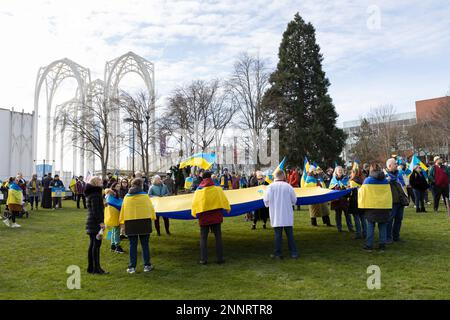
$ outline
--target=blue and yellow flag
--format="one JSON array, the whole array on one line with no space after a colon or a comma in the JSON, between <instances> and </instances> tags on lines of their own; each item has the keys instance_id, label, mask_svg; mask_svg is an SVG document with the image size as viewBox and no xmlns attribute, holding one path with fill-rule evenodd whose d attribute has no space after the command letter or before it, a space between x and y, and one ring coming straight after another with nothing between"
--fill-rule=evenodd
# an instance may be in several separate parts
<instances>
[{"instance_id":1,"label":"blue and yellow flag","mask_svg":"<svg viewBox=\"0 0 450 320\"><path fill-rule=\"evenodd\" d=\"M22 205L23 199L23 190L14 182L9 185L9 187L7 201L7 205L13 204L18 205Z\"/></svg>"},{"instance_id":2,"label":"blue and yellow flag","mask_svg":"<svg viewBox=\"0 0 450 320\"><path fill-rule=\"evenodd\" d=\"M193 177L187 177L185 180L184 188L187 190L190 190L192 186L193 182Z\"/></svg>"},{"instance_id":3,"label":"blue and yellow flag","mask_svg":"<svg viewBox=\"0 0 450 320\"><path fill-rule=\"evenodd\" d=\"M117 181L118 181L119 175L120 174L119 170L115 170L113 176L112 174L112 178L113 178Z\"/></svg>"},{"instance_id":4,"label":"blue and yellow flag","mask_svg":"<svg viewBox=\"0 0 450 320\"><path fill-rule=\"evenodd\" d=\"M358 192L358 209L392 209L392 194L390 185L387 179L385 178L382 180L378 180L372 177L367 177Z\"/></svg>"},{"instance_id":5,"label":"blue and yellow flag","mask_svg":"<svg viewBox=\"0 0 450 320\"><path fill-rule=\"evenodd\" d=\"M122 206L123 200L117 198L112 195L108 195L107 197L106 195L106 200L107 206L105 207L104 214L104 222L107 227L115 227L119 226L119 219L120 211Z\"/></svg>"},{"instance_id":6,"label":"blue and yellow flag","mask_svg":"<svg viewBox=\"0 0 450 320\"><path fill-rule=\"evenodd\" d=\"M412 158L407 170L406 170L405 174L409 177L412 172L413 172L414 168L416 165L420 165L422 172L427 180L428 178L427 174L428 168L415 154L412 157Z\"/></svg>"},{"instance_id":7,"label":"blue and yellow flag","mask_svg":"<svg viewBox=\"0 0 450 320\"><path fill-rule=\"evenodd\" d=\"M348 187L349 185L349 178L346 176L339 180L335 175L333 175L329 187L330 189L334 189L337 185L339 189L344 189Z\"/></svg>"},{"instance_id":8,"label":"blue and yellow flag","mask_svg":"<svg viewBox=\"0 0 450 320\"><path fill-rule=\"evenodd\" d=\"M65 188L63 187L51 187L51 197L61 198L65 197Z\"/></svg>"},{"instance_id":9,"label":"blue and yellow flag","mask_svg":"<svg viewBox=\"0 0 450 320\"><path fill-rule=\"evenodd\" d=\"M195 191L192 201L191 215L196 218L198 213L218 209L222 209L229 213L231 210L230 204L224 192L221 187L213 186L207 186L209 187L200 188Z\"/></svg>"},{"instance_id":10,"label":"blue and yellow flag","mask_svg":"<svg viewBox=\"0 0 450 320\"><path fill-rule=\"evenodd\" d=\"M285 162L286 158L284 157L282 161L280 163L275 169L272 173L271 175L266 175L265 180L269 184L273 182L275 175L276 172L280 170L284 170L285 164Z\"/></svg>"},{"instance_id":11,"label":"blue and yellow flag","mask_svg":"<svg viewBox=\"0 0 450 320\"><path fill-rule=\"evenodd\" d=\"M301 186L302 188L306 186L305 185L307 180L310 164L309 161L305 155L304 162L303 173L301 179Z\"/></svg>"},{"instance_id":12,"label":"blue and yellow flag","mask_svg":"<svg viewBox=\"0 0 450 320\"><path fill-rule=\"evenodd\" d=\"M210 168L216 161L216 154L212 153L198 153L191 156L184 160L180 163L179 168L181 169L188 166L196 166L206 170Z\"/></svg>"},{"instance_id":13,"label":"blue and yellow flag","mask_svg":"<svg viewBox=\"0 0 450 320\"><path fill-rule=\"evenodd\" d=\"M220 193L226 197L218 196L214 189L210 192L205 192L205 188L199 190L194 193L163 197L154 197L150 198L152 204L157 216L161 216L174 219L187 220L194 219L198 212L220 208L228 209L226 202L228 202L231 210L225 217L231 217L241 215L265 207L263 200L264 193L267 186L263 185L255 187L232 190L226 190ZM317 179L311 188L294 188L297 198L297 205L304 205L324 203L338 199L349 194L353 189L341 190L333 190L317 187ZM149 196L144 193L133 196L140 197L140 201ZM196 202L200 198L207 200L202 204ZM144 212L147 210L142 210L142 205L138 212ZM216 186L207 188L221 188ZM125 199L130 200L128 195ZM123 211L121 209L121 217ZM122 224L124 220L120 220ZM197 197L196 201L193 200Z\"/></svg>"},{"instance_id":14,"label":"blue and yellow flag","mask_svg":"<svg viewBox=\"0 0 450 320\"><path fill-rule=\"evenodd\" d=\"M360 168L360 164L359 160L355 159L353 162L352 168L352 172L355 172L353 173L357 174L359 173L361 169Z\"/></svg>"},{"instance_id":15,"label":"blue and yellow flag","mask_svg":"<svg viewBox=\"0 0 450 320\"><path fill-rule=\"evenodd\" d=\"M69 189L73 192L71 193L75 193L76 179L74 175L69 185Z\"/></svg>"}]
</instances>

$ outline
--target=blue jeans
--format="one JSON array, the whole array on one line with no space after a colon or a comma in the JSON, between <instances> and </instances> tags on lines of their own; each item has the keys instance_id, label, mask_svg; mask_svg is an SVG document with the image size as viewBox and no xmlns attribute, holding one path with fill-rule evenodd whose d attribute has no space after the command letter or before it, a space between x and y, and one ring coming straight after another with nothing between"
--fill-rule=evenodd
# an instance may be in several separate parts
<instances>
[{"instance_id":1,"label":"blue jeans","mask_svg":"<svg viewBox=\"0 0 450 320\"><path fill-rule=\"evenodd\" d=\"M151 265L150 260L149 239L149 235L134 235L132 236L128 236L129 241L130 245L130 260L129 267L132 268L136 268L137 260L137 252L138 238L139 238L141 245L142 249L142 253L144 262L144 266Z\"/></svg>"},{"instance_id":2,"label":"blue jeans","mask_svg":"<svg viewBox=\"0 0 450 320\"><path fill-rule=\"evenodd\" d=\"M298 252L297 249L293 235L293 227L291 226L289 227L274 227L275 233L275 250L274 255L277 256L281 256L282 248L282 238L283 228L285 232L287 237L289 250L291 256L298 256Z\"/></svg>"},{"instance_id":3,"label":"blue jeans","mask_svg":"<svg viewBox=\"0 0 450 320\"><path fill-rule=\"evenodd\" d=\"M356 236L362 236L365 238L367 234L367 222L364 214L354 214L355 227L356 231Z\"/></svg>"},{"instance_id":4,"label":"blue jeans","mask_svg":"<svg viewBox=\"0 0 450 320\"><path fill-rule=\"evenodd\" d=\"M387 225L387 241L390 242L394 241L398 241L400 237L400 230L401 228L404 211L404 207L400 204L393 204L393 206Z\"/></svg>"},{"instance_id":5,"label":"blue jeans","mask_svg":"<svg viewBox=\"0 0 450 320\"><path fill-rule=\"evenodd\" d=\"M367 221L367 231L366 242L366 246L370 248L373 248L374 240L375 224L377 224L375 222ZM378 223L379 235L379 244L381 245L385 245L386 243L386 235L387 223Z\"/></svg>"},{"instance_id":6,"label":"blue jeans","mask_svg":"<svg viewBox=\"0 0 450 320\"><path fill-rule=\"evenodd\" d=\"M335 210L336 216L336 225L338 230L342 230L342 212L344 212L345 217L348 230L351 231L353 231L353 225L352 223L351 214L348 213L347 209L340 208L336 208Z\"/></svg>"},{"instance_id":7,"label":"blue jeans","mask_svg":"<svg viewBox=\"0 0 450 320\"><path fill-rule=\"evenodd\" d=\"M425 207L424 201L425 195L425 191L417 189L413 189L413 194L414 192L416 211L418 212L419 209L424 209Z\"/></svg>"}]
</instances>

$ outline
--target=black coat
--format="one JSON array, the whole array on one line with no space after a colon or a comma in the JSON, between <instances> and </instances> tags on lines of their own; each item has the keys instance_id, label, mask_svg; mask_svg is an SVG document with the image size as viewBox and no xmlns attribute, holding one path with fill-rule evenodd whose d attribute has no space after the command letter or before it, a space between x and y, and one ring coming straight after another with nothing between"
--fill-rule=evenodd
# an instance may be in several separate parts
<instances>
[{"instance_id":1,"label":"black coat","mask_svg":"<svg viewBox=\"0 0 450 320\"><path fill-rule=\"evenodd\" d=\"M88 212L87 216L86 225L86 234L97 234L100 229L100 223L104 223L104 206L102 192L102 188L88 184L86 186L85 192L87 203Z\"/></svg>"},{"instance_id":2,"label":"black coat","mask_svg":"<svg viewBox=\"0 0 450 320\"><path fill-rule=\"evenodd\" d=\"M424 175L415 171L411 174L410 179L410 184L413 189L417 189L423 191L425 191L429 186Z\"/></svg>"}]
</instances>

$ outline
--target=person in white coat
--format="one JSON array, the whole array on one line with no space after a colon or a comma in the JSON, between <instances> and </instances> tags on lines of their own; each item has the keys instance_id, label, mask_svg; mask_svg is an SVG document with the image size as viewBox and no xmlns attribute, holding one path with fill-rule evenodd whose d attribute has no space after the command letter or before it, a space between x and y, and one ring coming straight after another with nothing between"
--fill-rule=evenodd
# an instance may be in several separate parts
<instances>
[{"instance_id":1,"label":"person in white coat","mask_svg":"<svg viewBox=\"0 0 450 320\"><path fill-rule=\"evenodd\" d=\"M286 182L286 177L284 171L280 170L275 173L275 181L267 187L263 199L265 206L269 208L269 212L271 225L275 231L275 249L274 254L271 255L272 258L281 259L282 245L282 234L284 229L286 234L291 258L296 259L298 258L298 253L293 234L294 215L293 208L297 200L293 187Z\"/></svg>"}]
</instances>

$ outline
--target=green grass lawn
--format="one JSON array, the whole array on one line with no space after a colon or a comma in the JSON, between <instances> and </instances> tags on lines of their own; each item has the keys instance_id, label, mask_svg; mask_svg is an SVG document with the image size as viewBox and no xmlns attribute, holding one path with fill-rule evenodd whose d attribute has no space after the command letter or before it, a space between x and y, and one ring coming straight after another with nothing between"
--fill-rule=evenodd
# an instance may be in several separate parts
<instances>
[{"instance_id":1,"label":"green grass lawn","mask_svg":"<svg viewBox=\"0 0 450 320\"><path fill-rule=\"evenodd\" d=\"M440 213L415 214L414 209L408 209L403 220L402 237L406 242L390 245L385 253L376 251L369 253L362 251L363 241L351 239L353 235L347 232L339 233L333 228L310 226L307 207L296 213L295 236L301 256L299 260L272 261L269 256L273 248L274 235L272 228L251 230L251 222L244 222L244 216L224 219L223 238L226 263L220 266L214 263L214 236L210 238L210 265L199 266L199 230L197 221L171 220L172 236L152 234L150 241L151 255L155 270L149 273L142 273L142 258L139 254L138 273L131 275L127 274L128 254L120 255L109 252L109 242L103 241L101 253L102 267L111 273L105 276L91 275L86 273L88 238L84 230L86 210L75 210L73 201L64 201L65 208L59 211L43 210L32 212L29 219L18 219L21 229L11 229L0 223L0 299L450 299L450 220L442 208ZM68 275L65 271L69 265L81 266L81 290L67 290L66 282ZM367 268L371 265L378 265L381 269L381 290L367 290ZM124 240L123 247L128 253L128 242ZM285 241L284 250L288 249Z\"/></svg>"}]
</instances>

